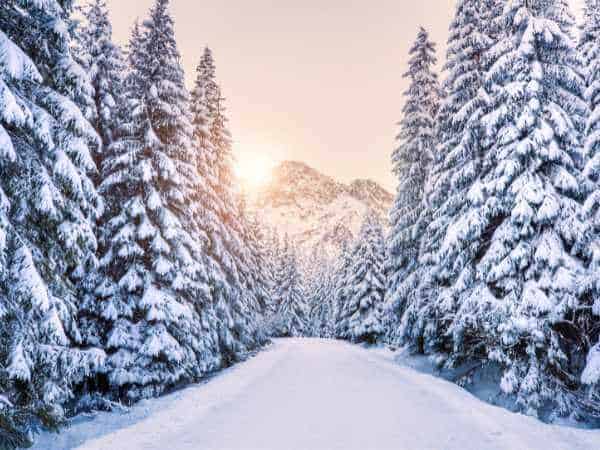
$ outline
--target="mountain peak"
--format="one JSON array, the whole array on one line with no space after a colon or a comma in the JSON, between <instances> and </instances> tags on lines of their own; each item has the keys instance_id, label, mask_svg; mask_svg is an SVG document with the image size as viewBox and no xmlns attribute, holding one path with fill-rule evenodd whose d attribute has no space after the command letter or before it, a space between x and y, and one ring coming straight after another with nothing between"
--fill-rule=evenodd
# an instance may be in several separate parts
<instances>
[{"instance_id":1,"label":"mountain peak","mask_svg":"<svg viewBox=\"0 0 600 450\"><path fill-rule=\"evenodd\" d=\"M349 188L352 195L360 199L369 203L377 203L387 205L393 203L393 195L376 182L369 179L358 179L350 182Z\"/></svg>"},{"instance_id":2,"label":"mountain peak","mask_svg":"<svg viewBox=\"0 0 600 450\"><path fill-rule=\"evenodd\" d=\"M287 160L282 162L275 168L278 169L291 169L302 170L317 171L314 169L304 162L301 161Z\"/></svg>"},{"instance_id":3,"label":"mountain peak","mask_svg":"<svg viewBox=\"0 0 600 450\"><path fill-rule=\"evenodd\" d=\"M325 197L330 199L335 197L342 191L346 191L360 200L390 203L393 201L393 195L375 181L370 179L356 179L347 184L337 181L332 177L324 174L315 169L304 162L298 161L283 161L273 169L272 174L271 181L263 190L266 192L273 190L279 190L283 187L291 187L295 185L303 190L305 195L309 191L321 194Z\"/></svg>"},{"instance_id":4,"label":"mountain peak","mask_svg":"<svg viewBox=\"0 0 600 450\"><path fill-rule=\"evenodd\" d=\"M388 212L394 197L375 181L366 179L355 180L348 184L344 184L300 161L284 161L273 169L271 180L256 196L253 202L256 210L266 223L275 227L282 235L287 234L308 251L319 245L324 246L329 253L336 252L343 241L352 240L358 232L364 216L369 209L375 211L383 223L387 223Z\"/></svg>"}]
</instances>

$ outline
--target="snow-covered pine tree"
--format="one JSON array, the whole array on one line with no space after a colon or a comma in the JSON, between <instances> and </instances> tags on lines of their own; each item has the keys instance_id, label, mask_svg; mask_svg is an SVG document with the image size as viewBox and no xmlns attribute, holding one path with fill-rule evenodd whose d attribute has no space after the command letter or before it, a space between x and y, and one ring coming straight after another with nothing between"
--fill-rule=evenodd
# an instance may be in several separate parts
<instances>
[{"instance_id":1,"label":"snow-covered pine tree","mask_svg":"<svg viewBox=\"0 0 600 450\"><path fill-rule=\"evenodd\" d=\"M320 321L322 330L321 337L328 338L334 338L336 335L336 320L335 285L336 280L335 275L335 267L331 260L329 260L325 271L321 298L323 298L324 305L321 311Z\"/></svg>"},{"instance_id":2,"label":"snow-covered pine tree","mask_svg":"<svg viewBox=\"0 0 600 450\"><path fill-rule=\"evenodd\" d=\"M371 210L366 215L354 248L352 252L351 264L347 280L347 300L341 313L340 321L344 324L345 338L355 342L376 343L382 336L384 331L382 320L386 282L384 270L385 250L383 231L376 215Z\"/></svg>"},{"instance_id":3,"label":"snow-covered pine tree","mask_svg":"<svg viewBox=\"0 0 600 450\"><path fill-rule=\"evenodd\" d=\"M275 311L273 295L272 296L275 282L275 271L277 266L278 256L278 246L279 239L274 228L270 227L264 220L257 217L255 220L257 230L255 234L259 237L259 250L265 265L264 269L267 283L266 287L268 303L263 318L267 318Z\"/></svg>"},{"instance_id":4,"label":"snow-covered pine tree","mask_svg":"<svg viewBox=\"0 0 600 450\"><path fill-rule=\"evenodd\" d=\"M573 316L578 307L578 287L582 279L583 261L578 255L581 251L584 226L581 220L582 178L579 167L582 158L579 132L586 110L582 95L584 84L577 70L577 60L573 44L558 22L552 19L552 2L544 0L509 0L504 12L507 35L489 51L493 62L486 76L481 94L485 104L485 113L481 120L489 144L480 176L468 194L471 207L453 221L445 237L442 253L449 254L459 248L475 248L474 259L456 278L453 288L462 292L452 326L455 347L451 360L488 358L499 363L505 370L500 384L504 392L514 396L521 408L529 414L535 414L542 405L550 403L565 411L569 409L569 389L573 386L569 335Z\"/></svg>"},{"instance_id":5,"label":"snow-covered pine tree","mask_svg":"<svg viewBox=\"0 0 600 450\"><path fill-rule=\"evenodd\" d=\"M432 70L436 63L435 46L429 39L429 35L425 29L420 28L415 43L410 49L409 69L403 76L411 82L405 94L406 102L403 108L403 117L400 123L400 132L397 137L398 146L392 155L393 170L399 182L396 198L390 214L392 230L389 237L387 258L389 282L388 310L398 318L418 300L413 295L418 284L418 261L420 242L423 231L418 220L424 206L423 195L436 143L435 136L435 117L437 112L439 87L436 74Z\"/></svg>"},{"instance_id":6,"label":"snow-covered pine tree","mask_svg":"<svg viewBox=\"0 0 600 450\"><path fill-rule=\"evenodd\" d=\"M106 219L103 233L104 249L101 261L103 278L95 291L99 297L92 312L98 319L98 335L109 353L107 364L108 383L114 395L130 400L156 395L176 384L196 379L217 363L215 335L211 331L209 311L201 307L210 303L210 292L201 247L188 206L191 200L192 190L199 182L192 160L192 129L188 97L174 37L173 22L168 11L168 0L156 0L148 18L141 28L135 26L129 52L130 74L125 84L129 116L123 124L104 164L101 191L115 207Z\"/></svg>"},{"instance_id":7,"label":"snow-covered pine tree","mask_svg":"<svg viewBox=\"0 0 600 450\"><path fill-rule=\"evenodd\" d=\"M589 385L587 397L596 402L600 401L600 346L597 325L600 314L600 130L600 0L586 0L584 12L584 21L579 48L582 59L587 88L585 95L590 110L586 125L584 150L586 161L584 174L590 183L590 193L584 205L584 212L588 229L588 245L587 249L588 263L586 279L582 291L583 297L590 307L582 310L583 314L578 315L576 322L582 336L582 342L587 342L590 347L586 365L582 373L581 379L584 385Z\"/></svg>"},{"instance_id":8,"label":"snow-covered pine tree","mask_svg":"<svg viewBox=\"0 0 600 450\"><path fill-rule=\"evenodd\" d=\"M273 283L271 287L270 297L271 299L271 311L268 322L268 330L269 335L274 336L276 333L276 328L278 321L278 313L281 299L279 294L280 288L283 284L286 275L285 270L284 241L280 236L276 228L274 229L271 239L271 246L273 258Z\"/></svg>"},{"instance_id":9,"label":"snow-covered pine tree","mask_svg":"<svg viewBox=\"0 0 600 450\"><path fill-rule=\"evenodd\" d=\"M330 262L324 253L322 245L317 245L314 249L310 258L310 273L305 275L305 283L308 300L309 310L310 334L317 337L329 338L333 336L333 299L334 283L332 267Z\"/></svg>"},{"instance_id":10,"label":"snow-covered pine tree","mask_svg":"<svg viewBox=\"0 0 600 450\"><path fill-rule=\"evenodd\" d=\"M241 240L246 248L244 254L246 258L241 271L244 282L243 288L249 301L250 314L253 321L251 327L258 330L260 334L256 335L261 343L265 341L266 325L265 318L271 303L270 294L270 289L273 281L272 264L269 260L264 241L263 226L256 215L250 213L247 209L245 196L241 195L238 209L240 221L242 228Z\"/></svg>"},{"instance_id":11,"label":"snow-covered pine tree","mask_svg":"<svg viewBox=\"0 0 600 450\"><path fill-rule=\"evenodd\" d=\"M123 86L122 79L126 72L126 66L121 49L112 42L112 29L105 0L95 0L79 8L83 19L75 34L75 53L83 68L89 76L93 90L92 101L86 108L87 117L98 135L98 140L93 144L92 153L99 171L94 180L98 186L102 179L102 168L117 134L121 118L120 114L123 103ZM96 306L95 286L98 281L97 261L93 261L94 264L88 267L88 273L80 280L80 300L79 311L82 317L82 335L85 342L99 344L97 337L95 324L89 322L87 316ZM104 199L105 215L113 208L108 197ZM97 236L100 228L96 228Z\"/></svg>"},{"instance_id":12,"label":"snow-covered pine tree","mask_svg":"<svg viewBox=\"0 0 600 450\"><path fill-rule=\"evenodd\" d=\"M501 12L497 1L462 0L457 3L455 16L450 26L446 62L444 68L447 74L443 84L444 95L440 105L436 135L439 140L426 187L427 206L419 218L420 228L424 230L420 251L419 286L403 317L399 335L420 351L441 349L448 346L446 334L449 318L455 303L454 299L461 292L444 292L441 287L447 286L464 264L468 261L469 249L457 249L440 260L439 251L449 224L468 207L468 191L476 180L482 165L483 145L480 136L478 120L482 113L482 101L477 95L489 65L487 53L497 38L496 26ZM444 298L440 298L440 293L445 293Z\"/></svg>"},{"instance_id":13,"label":"snow-covered pine tree","mask_svg":"<svg viewBox=\"0 0 600 450\"><path fill-rule=\"evenodd\" d=\"M585 76L587 81L589 74L585 73L585 69L588 65L591 59L595 57L597 45L596 41L597 37L597 33L595 15L597 15L598 1L596 0L584 0L583 15L583 19L580 26L580 30L578 42L578 51L579 51Z\"/></svg>"},{"instance_id":14,"label":"snow-covered pine tree","mask_svg":"<svg viewBox=\"0 0 600 450\"><path fill-rule=\"evenodd\" d=\"M592 60L598 58L599 48L598 40L600 33L599 29L600 25L597 17L600 13L600 2L597 0L585 0L583 22L581 27L581 31L578 43L578 49L582 58L582 63L584 70L584 74L588 86L590 85L591 78L594 75L590 72Z\"/></svg>"},{"instance_id":15,"label":"snow-covered pine tree","mask_svg":"<svg viewBox=\"0 0 600 450\"><path fill-rule=\"evenodd\" d=\"M269 295L270 304L269 304L267 312L267 317L273 317L278 308L276 297L276 293L278 286L279 279L278 278L278 270L281 265L282 253L282 247L281 240L277 228L271 228L268 232L265 242L265 248L270 266L269 271L271 275Z\"/></svg>"},{"instance_id":16,"label":"snow-covered pine tree","mask_svg":"<svg viewBox=\"0 0 600 450\"><path fill-rule=\"evenodd\" d=\"M276 274L277 285L275 295L275 300L278 306L273 323L273 328L272 335L282 337L297 337L307 334L308 320L307 306L305 300L305 294L302 283L302 278L299 269L296 249L286 234L283 245L279 267Z\"/></svg>"},{"instance_id":17,"label":"snow-covered pine tree","mask_svg":"<svg viewBox=\"0 0 600 450\"><path fill-rule=\"evenodd\" d=\"M231 141L226 125L224 102L216 77L214 60L210 49L206 48L197 69L195 85L192 94L192 104L196 166L201 179L199 206L194 211L199 226L206 233L208 256L212 262L212 269L209 273L213 290L213 302L218 318L220 350L226 365L234 362L242 355L263 343L263 334L259 327L260 322L255 312L258 307L255 293L244 287L244 277L248 277L250 252L243 238L243 221L238 206L233 175Z\"/></svg>"},{"instance_id":18,"label":"snow-covered pine tree","mask_svg":"<svg viewBox=\"0 0 600 450\"><path fill-rule=\"evenodd\" d=\"M89 371L102 364L102 351L80 349L81 337L76 323L77 305L73 277L84 272L80 263L93 257L96 247L92 223L100 211L100 201L89 176L96 170L89 146L97 137L77 105L90 103L91 89L88 79L71 54L71 1L35 2L16 0L0 3L0 387L4 400L0 413L0 441L26 446L39 425L56 426L64 417L63 404L72 397L72 387L86 376Z\"/></svg>"},{"instance_id":19,"label":"snow-covered pine tree","mask_svg":"<svg viewBox=\"0 0 600 450\"><path fill-rule=\"evenodd\" d=\"M349 278L352 262L351 243L344 241L341 246L340 254L335 265L333 293L333 308L332 313L334 325L334 335L338 338L344 338L347 334L346 323L342 321L342 314L348 301L348 276Z\"/></svg>"},{"instance_id":20,"label":"snow-covered pine tree","mask_svg":"<svg viewBox=\"0 0 600 450\"><path fill-rule=\"evenodd\" d=\"M105 0L94 0L82 7L83 23L76 32L78 56L84 69L89 75L94 92L93 97L94 104L89 119L99 136L101 141L94 154L97 166L101 169L103 160L103 152L108 150L115 138L119 123L118 109L117 105L121 104L123 93L122 78L126 71L124 58L120 48L112 42L112 29Z\"/></svg>"},{"instance_id":21,"label":"snow-covered pine tree","mask_svg":"<svg viewBox=\"0 0 600 450\"><path fill-rule=\"evenodd\" d=\"M542 4L540 5L543 10L543 15L547 18L556 22L560 26L563 33L567 34L570 39L574 40L576 39L575 30L576 18L572 11L570 0L539 0ZM542 5L545 1L546 5Z\"/></svg>"}]
</instances>

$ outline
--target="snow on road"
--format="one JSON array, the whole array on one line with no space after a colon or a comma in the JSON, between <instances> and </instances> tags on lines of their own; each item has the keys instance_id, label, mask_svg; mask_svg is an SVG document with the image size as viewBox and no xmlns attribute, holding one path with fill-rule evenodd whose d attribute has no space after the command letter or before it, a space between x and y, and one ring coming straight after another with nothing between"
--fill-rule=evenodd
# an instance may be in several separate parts
<instances>
[{"instance_id":1,"label":"snow on road","mask_svg":"<svg viewBox=\"0 0 600 450\"><path fill-rule=\"evenodd\" d=\"M116 449L139 450L392 450L570 450L600 449L600 432L546 425L531 418L509 412L482 402L451 383L399 366L380 353L341 342L312 339L275 340L274 345L251 360L233 367L207 383L155 400L147 401L133 408L129 414L101 414L95 420L78 423L58 436L45 434L34 448L49 450L67 449L104 450Z\"/></svg>"}]
</instances>

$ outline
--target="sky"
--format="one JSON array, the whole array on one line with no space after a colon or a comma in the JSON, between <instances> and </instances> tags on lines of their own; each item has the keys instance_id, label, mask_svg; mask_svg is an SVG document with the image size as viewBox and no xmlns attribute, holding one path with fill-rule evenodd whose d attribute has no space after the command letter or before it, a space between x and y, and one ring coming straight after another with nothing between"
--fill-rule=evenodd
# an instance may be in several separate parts
<instances>
[{"instance_id":1,"label":"sky","mask_svg":"<svg viewBox=\"0 0 600 450\"><path fill-rule=\"evenodd\" d=\"M406 69L408 51L421 24L430 31L432 39L438 43L438 53L441 61L447 35L448 25L454 12L454 0L171 0L171 11L174 17L176 35L188 84L192 85L195 69L204 47L211 46L216 60L217 75L225 96L238 164L256 171L284 160L303 161L328 175L345 182L358 178L371 178L391 190L397 185L391 173L390 159L407 84L402 75ZM122 44L127 42L132 24L136 19L145 17L154 0L108 0L116 41ZM571 0L576 8L582 0Z\"/></svg>"}]
</instances>

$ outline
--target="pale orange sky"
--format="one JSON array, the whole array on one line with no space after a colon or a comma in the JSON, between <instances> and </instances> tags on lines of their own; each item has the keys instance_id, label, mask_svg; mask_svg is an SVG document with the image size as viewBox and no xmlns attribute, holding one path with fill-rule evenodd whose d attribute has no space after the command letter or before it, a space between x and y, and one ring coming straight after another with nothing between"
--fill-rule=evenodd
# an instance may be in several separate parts
<instances>
[{"instance_id":1,"label":"pale orange sky","mask_svg":"<svg viewBox=\"0 0 600 450\"><path fill-rule=\"evenodd\" d=\"M175 20L177 40L189 86L193 80L195 67L205 45L209 45L215 53L218 77L226 97L236 154L242 162L257 155L264 160L300 160L342 181L358 178L371 178L392 189L397 185L390 172L389 156L392 151L406 85L401 77L406 68L407 53L420 25L425 26L439 45L440 60L455 0L172 0L171 9ZM125 43L136 17L144 18L154 0L106 0L111 10L116 41Z\"/></svg>"}]
</instances>

